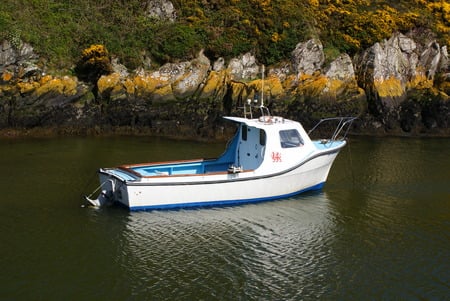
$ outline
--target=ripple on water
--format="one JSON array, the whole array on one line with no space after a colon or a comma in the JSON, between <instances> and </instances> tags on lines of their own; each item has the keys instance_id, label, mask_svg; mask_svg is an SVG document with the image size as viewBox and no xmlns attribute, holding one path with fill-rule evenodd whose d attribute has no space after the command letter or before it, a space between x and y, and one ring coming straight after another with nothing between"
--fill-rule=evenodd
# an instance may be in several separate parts
<instances>
[{"instance_id":1,"label":"ripple on water","mask_svg":"<svg viewBox=\"0 0 450 301\"><path fill-rule=\"evenodd\" d=\"M107 299L123 300L364 300L368 297L377 300L447 300L450 293L450 251L450 199L448 163L449 139L353 139L336 160L323 193L312 193L285 200L244 206L211 209L129 213L125 210L113 208L94 210L80 208L79 194L92 192L82 189L87 176L100 166L109 166L152 158L167 159L167 155L186 156L186 150L201 154L212 146L196 143L167 142L144 139L109 139L15 140L1 144L3 174L1 222L2 235L1 262L2 270L0 300L33 299L58 300L70 297L77 300Z\"/></svg>"},{"instance_id":2,"label":"ripple on water","mask_svg":"<svg viewBox=\"0 0 450 301\"><path fill-rule=\"evenodd\" d=\"M268 294L282 298L298 293L298 283L308 282L310 277L318 277L325 272L331 257L329 242L332 238L331 224L323 194L316 194L300 198L294 198L289 200L234 207L194 210L141 212L129 214L123 234L126 244L119 260L124 269L131 270L127 275L133 275L133 290L148 290L163 297L170 290L170 296L182 295L187 292L196 292L196 297L210 298L209 292L213 291L217 297L264 297Z\"/></svg>"}]
</instances>

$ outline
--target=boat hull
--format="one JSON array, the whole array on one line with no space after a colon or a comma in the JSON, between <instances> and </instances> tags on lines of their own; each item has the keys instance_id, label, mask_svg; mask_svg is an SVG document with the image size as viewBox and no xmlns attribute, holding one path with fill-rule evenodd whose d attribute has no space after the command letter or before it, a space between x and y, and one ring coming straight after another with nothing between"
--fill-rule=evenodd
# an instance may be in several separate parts
<instances>
[{"instance_id":1,"label":"boat hull","mask_svg":"<svg viewBox=\"0 0 450 301\"><path fill-rule=\"evenodd\" d=\"M226 173L210 175L178 177L162 177L155 180L150 179L139 181L128 181L121 179L107 172L100 172L100 182L104 184L110 192L109 198L114 202L118 202L132 210L148 210L206 206L219 206L258 202L278 199L287 197L307 191L321 189L325 182L332 164L338 153L339 149L318 154L312 157L291 169L271 174L261 175L254 171L241 173L231 174Z\"/></svg>"}]
</instances>

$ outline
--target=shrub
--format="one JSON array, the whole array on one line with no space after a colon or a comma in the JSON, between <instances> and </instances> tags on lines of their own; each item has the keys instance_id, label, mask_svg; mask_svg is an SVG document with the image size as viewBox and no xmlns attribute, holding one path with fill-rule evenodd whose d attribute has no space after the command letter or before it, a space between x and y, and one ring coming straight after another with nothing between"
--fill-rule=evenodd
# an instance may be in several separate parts
<instances>
[{"instance_id":1,"label":"shrub","mask_svg":"<svg viewBox=\"0 0 450 301\"><path fill-rule=\"evenodd\" d=\"M112 68L108 52L105 46L101 45L91 45L90 47L83 50L81 58L78 62L75 71L78 77L82 80L93 83L95 84L102 75L108 74L112 72Z\"/></svg>"},{"instance_id":2,"label":"shrub","mask_svg":"<svg viewBox=\"0 0 450 301\"><path fill-rule=\"evenodd\" d=\"M394 31L406 32L416 27L425 27L434 31L441 45L450 45L450 5L445 1L405 0L388 0L380 1L358 0L339 1L331 0L310 0L306 1L290 0L213 0L209 1L189 0L172 0L177 10L178 19L174 23L148 18L145 1L139 0L116 1L96 0L62 1L46 0L21 1L21 8L17 8L17 0L0 0L0 38L5 39L8 33L20 32L20 39L31 44L35 50L47 63L48 67L55 69L69 68L78 59L81 49L94 44L106 45L111 53L118 56L125 65L134 68L140 65L140 56L143 51L151 55L152 62L161 64L165 62L191 58L201 48L205 48L208 56L229 58L250 51L256 54L258 61L268 64L288 58L297 43L313 38L318 38L331 49L347 52L351 55L387 37Z\"/></svg>"}]
</instances>

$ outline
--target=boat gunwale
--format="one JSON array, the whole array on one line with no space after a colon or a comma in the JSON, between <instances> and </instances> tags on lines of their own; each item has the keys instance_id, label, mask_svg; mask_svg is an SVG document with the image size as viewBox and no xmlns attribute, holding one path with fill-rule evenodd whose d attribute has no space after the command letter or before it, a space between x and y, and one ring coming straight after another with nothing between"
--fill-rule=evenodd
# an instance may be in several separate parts
<instances>
[{"instance_id":1,"label":"boat gunwale","mask_svg":"<svg viewBox=\"0 0 450 301\"><path fill-rule=\"evenodd\" d=\"M125 166L118 166L120 167L108 169L110 170L113 169L118 169L132 174L140 178L145 178L149 179L158 178L171 178L182 177L203 176L210 176L217 175L230 174L234 174L227 171L210 172L204 173L197 173L175 174L171 174L152 175L146 176ZM252 172L255 170L253 169L248 169L250 170L245 170L238 172L241 173L247 173ZM146 166L148 165L143 165Z\"/></svg>"},{"instance_id":2,"label":"boat gunwale","mask_svg":"<svg viewBox=\"0 0 450 301\"><path fill-rule=\"evenodd\" d=\"M233 174L226 170L198 173L171 174L144 175L141 173L133 169L134 168L145 167L154 168L152 167L176 165L182 166L184 164L195 163L199 163L201 164L218 160L218 158L201 158L199 159L176 160L170 161L166 161L146 163L130 164L121 165L113 168L106 168L101 170L120 170L128 173L139 178L165 178L193 176L217 175L226 174ZM240 173L249 172L253 172L255 169L241 170Z\"/></svg>"},{"instance_id":3,"label":"boat gunwale","mask_svg":"<svg viewBox=\"0 0 450 301\"><path fill-rule=\"evenodd\" d=\"M150 167L162 165L176 164L180 164L202 162L213 161L217 158L206 158L208 159L203 158L200 158L196 159L184 159L180 160L164 161L150 162L146 163L128 164L124 164L117 167L118 168L122 167L127 168L141 167L148 166Z\"/></svg>"}]
</instances>

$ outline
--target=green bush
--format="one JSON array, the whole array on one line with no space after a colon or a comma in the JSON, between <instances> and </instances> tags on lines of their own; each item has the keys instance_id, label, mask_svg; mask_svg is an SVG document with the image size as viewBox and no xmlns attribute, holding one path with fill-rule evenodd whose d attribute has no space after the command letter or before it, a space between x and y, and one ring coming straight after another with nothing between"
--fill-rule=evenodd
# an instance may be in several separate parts
<instances>
[{"instance_id":1,"label":"green bush","mask_svg":"<svg viewBox=\"0 0 450 301\"><path fill-rule=\"evenodd\" d=\"M337 51L353 54L387 37L396 30L405 32L415 27L422 26L434 30L442 45L448 45L449 37L448 5L445 1L401 0L370 1L366 0L337 1L327 0L316 1L278 0L216 0L210 1L188 0L173 0L177 13L177 20L173 23L149 18L146 14L145 1L139 0L115 1L103 0L22 0L18 9L16 0L1 0L0 5L0 38L4 39L19 32L20 39L30 43L52 69L68 69L77 61L82 50L93 44L104 44L113 56L118 56L121 62L130 68L139 66L142 53L149 54L155 64L190 59L203 47L212 60L220 56L228 59L249 51L255 54L259 62L270 64L289 58L290 54L297 44L313 37L320 39L331 56L335 56Z\"/></svg>"}]
</instances>

